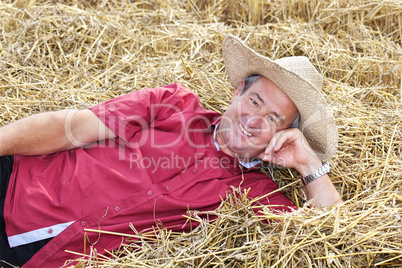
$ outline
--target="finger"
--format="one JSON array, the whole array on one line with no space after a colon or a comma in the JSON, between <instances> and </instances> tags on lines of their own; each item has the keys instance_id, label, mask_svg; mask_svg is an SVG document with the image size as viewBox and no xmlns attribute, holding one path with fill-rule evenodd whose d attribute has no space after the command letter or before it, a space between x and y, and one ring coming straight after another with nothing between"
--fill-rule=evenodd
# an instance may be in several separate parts
<instances>
[{"instance_id":1,"label":"finger","mask_svg":"<svg viewBox=\"0 0 402 268\"><path fill-rule=\"evenodd\" d=\"M278 133L276 133L276 135L275 133L269 142L266 149L264 153L264 157L263 160L266 160L266 156L267 157L271 156L274 150L274 149L276 142L277 138L278 134L277 136Z\"/></svg>"},{"instance_id":2,"label":"finger","mask_svg":"<svg viewBox=\"0 0 402 268\"><path fill-rule=\"evenodd\" d=\"M264 154L263 160L265 161L269 161L268 159L272 160L272 156L281 149L284 142L286 142L288 136L287 131L281 131L276 133L275 133L271 139Z\"/></svg>"},{"instance_id":3,"label":"finger","mask_svg":"<svg viewBox=\"0 0 402 268\"><path fill-rule=\"evenodd\" d=\"M293 131L289 131L291 130L287 131L283 131L279 132L274 135L273 139L271 139L272 143L270 146L273 153L274 152L278 152L285 144L293 141L294 139L294 135Z\"/></svg>"}]
</instances>

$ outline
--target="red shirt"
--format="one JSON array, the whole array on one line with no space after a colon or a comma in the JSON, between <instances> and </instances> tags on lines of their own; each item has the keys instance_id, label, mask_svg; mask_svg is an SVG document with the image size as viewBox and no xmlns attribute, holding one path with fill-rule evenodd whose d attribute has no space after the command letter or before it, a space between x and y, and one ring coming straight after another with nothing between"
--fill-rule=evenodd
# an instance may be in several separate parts
<instances>
[{"instance_id":1,"label":"red shirt","mask_svg":"<svg viewBox=\"0 0 402 268\"><path fill-rule=\"evenodd\" d=\"M180 231L187 231L192 227L183 216L189 210L212 210L218 207L221 201L220 195L224 198L230 185L250 188L249 197L255 197L277 190L277 185L269 178L255 170L246 170L243 176L238 161L216 150L213 139L214 124L219 120L220 114L203 109L197 96L192 92L178 84L174 84L161 88L141 90L127 94L90 108L118 137L113 139L95 143L85 147L49 155L29 157L16 156L6 199L4 216L10 244L14 246L56 236L23 267L39 267L45 264L50 267L60 266L68 259L74 259L78 257L64 251L84 252L84 229L100 229L106 231L134 234L128 223L131 222L138 231L158 225ZM123 239L119 236L86 232L92 244L96 241L95 246L99 253L119 247ZM283 209L287 210L294 205L281 193L274 193L261 203L276 205L283 205Z\"/></svg>"}]
</instances>

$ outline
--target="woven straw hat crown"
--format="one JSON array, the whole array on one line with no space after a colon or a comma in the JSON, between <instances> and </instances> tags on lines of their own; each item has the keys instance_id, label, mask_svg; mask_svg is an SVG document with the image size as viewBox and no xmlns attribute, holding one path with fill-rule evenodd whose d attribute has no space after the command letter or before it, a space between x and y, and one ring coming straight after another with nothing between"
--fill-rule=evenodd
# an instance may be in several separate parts
<instances>
[{"instance_id":1,"label":"woven straw hat crown","mask_svg":"<svg viewBox=\"0 0 402 268\"><path fill-rule=\"evenodd\" d=\"M250 75L259 74L269 79L287 94L294 103L298 109L300 114L300 123L299 128L303 133L313 150L322 161L329 159L335 152L338 140L337 129L332 111L321 93L323 78L307 58L303 56L297 56L278 59L274 61L259 54L247 46L237 37L230 35L224 39L222 50L227 74L232 85L236 89L244 79Z\"/></svg>"}]
</instances>

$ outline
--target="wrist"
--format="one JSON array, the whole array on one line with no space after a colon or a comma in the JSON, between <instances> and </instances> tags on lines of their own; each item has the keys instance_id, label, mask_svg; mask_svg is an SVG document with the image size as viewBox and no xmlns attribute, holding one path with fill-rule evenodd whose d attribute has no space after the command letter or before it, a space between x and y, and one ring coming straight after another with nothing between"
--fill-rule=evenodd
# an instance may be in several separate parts
<instances>
[{"instance_id":1,"label":"wrist","mask_svg":"<svg viewBox=\"0 0 402 268\"><path fill-rule=\"evenodd\" d=\"M313 160L312 160L306 164L303 165L295 169L301 174L302 178L303 177L307 176L311 174L315 171L319 169L322 165L322 162L317 158Z\"/></svg>"},{"instance_id":2,"label":"wrist","mask_svg":"<svg viewBox=\"0 0 402 268\"><path fill-rule=\"evenodd\" d=\"M330 166L325 162L323 162L322 166L318 169L313 172L307 176L304 176L302 179L303 184L306 185L325 175L330 173L331 171Z\"/></svg>"}]
</instances>

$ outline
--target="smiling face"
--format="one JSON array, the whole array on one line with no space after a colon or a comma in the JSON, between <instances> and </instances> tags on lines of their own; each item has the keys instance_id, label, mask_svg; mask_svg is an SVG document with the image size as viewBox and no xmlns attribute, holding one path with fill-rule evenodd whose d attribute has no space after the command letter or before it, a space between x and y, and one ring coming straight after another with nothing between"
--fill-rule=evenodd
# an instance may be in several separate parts
<instances>
[{"instance_id":1,"label":"smiling face","mask_svg":"<svg viewBox=\"0 0 402 268\"><path fill-rule=\"evenodd\" d=\"M249 161L254 157L261 157L273 135L277 132L288 128L297 117L298 111L296 107L289 97L278 87L271 81L264 77L259 77L244 93L242 90L244 86L244 82L242 82L235 92L231 101L231 104L224 114L218 127L216 139L222 151L230 155L235 156L242 160Z\"/></svg>"}]
</instances>

